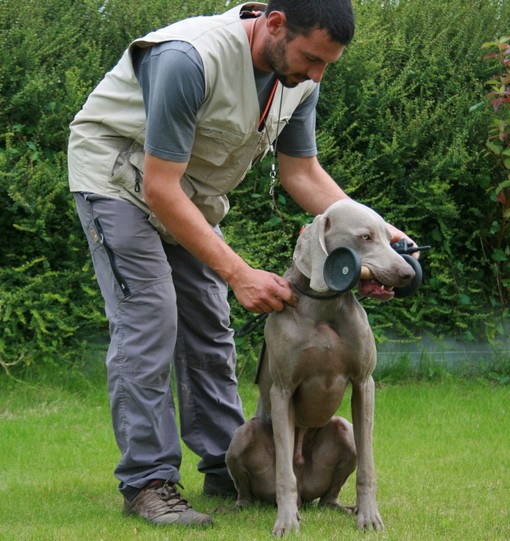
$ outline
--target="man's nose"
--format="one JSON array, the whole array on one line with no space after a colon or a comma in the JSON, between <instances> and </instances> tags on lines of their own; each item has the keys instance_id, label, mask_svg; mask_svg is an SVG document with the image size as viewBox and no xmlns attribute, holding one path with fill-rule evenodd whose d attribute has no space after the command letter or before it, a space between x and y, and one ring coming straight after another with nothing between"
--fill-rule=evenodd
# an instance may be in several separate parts
<instances>
[{"instance_id":1,"label":"man's nose","mask_svg":"<svg viewBox=\"0 0 510 541\"><path fill-rule=\"evenodd\" d=\"M316 83L318 83L321 81L324 74L326 68L326 64L322 65L324 66L315 66L309 69L307 73L307 76Z\"/></svg>"}]
</instances>

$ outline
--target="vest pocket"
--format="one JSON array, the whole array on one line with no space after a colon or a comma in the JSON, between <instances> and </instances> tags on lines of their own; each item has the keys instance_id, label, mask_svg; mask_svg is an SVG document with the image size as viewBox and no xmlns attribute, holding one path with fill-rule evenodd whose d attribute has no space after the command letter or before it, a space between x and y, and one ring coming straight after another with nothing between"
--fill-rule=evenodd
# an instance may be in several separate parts
<instances>
[{"instance_id":1,"label":"vest pocket","mask_svg":"<svg viewBox=\"0 0 510 541\"><path fill-rule=\"evenodd\" d=\"M191 158L186 173L203 186L198 190L200 195L223 195L237 186L251 166L252 160L259 150L260 135L257 131L248 134L228 130L224 127L216 128L198 126L196 132Z\"/></svg>"},{"instance_id":2,"label":"vest pocket","mask_svg":"<svg viewBox=\"0 0 510 541\"><path fill-rule=\"evenodd\" d=\"M143 200L142 192L143 174L143 170L145 155L143 148L140 144L135 142L125 151L120 153L115 161L110 180L111 183L122 187L139 200Z\"/></svg>"}]
</instances>

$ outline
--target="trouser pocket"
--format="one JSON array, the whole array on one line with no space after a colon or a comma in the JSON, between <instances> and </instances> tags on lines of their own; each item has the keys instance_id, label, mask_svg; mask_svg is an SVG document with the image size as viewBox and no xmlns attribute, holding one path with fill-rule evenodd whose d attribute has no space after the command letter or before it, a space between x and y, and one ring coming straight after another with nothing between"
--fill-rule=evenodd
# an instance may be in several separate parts
<instances>
[{"instance_id":1,"label":"trouser pocket","mask_svg":"<svg viewBox=\"0 0 510 541\"><path fill-rule=\"evenodd\" d=\"M130 288L120 272L116 264L114 252L109 245L105 238L101 224L97 216L94 220L94 224L99 238L97 239L99 244L103 247L106 253L109 260L113 275L116 281L122 292L124 298L130 297L131 293Z\"/></svg>"}]
</instances>

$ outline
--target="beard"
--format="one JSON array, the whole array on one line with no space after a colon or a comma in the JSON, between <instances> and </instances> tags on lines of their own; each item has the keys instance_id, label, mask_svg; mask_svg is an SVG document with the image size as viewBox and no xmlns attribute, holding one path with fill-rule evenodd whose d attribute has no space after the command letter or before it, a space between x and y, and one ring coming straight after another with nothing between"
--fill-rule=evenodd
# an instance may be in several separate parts
<instances>
[{"instance_id":1,"label":"beard","mask_svg":"<svg viewBox=\"0 0 510 541\"><path fill-rule=\"evenodd\" d=\"M289 68L287 61L287 41L283 39L274 45L266 43L262 52L262 57L265 62L271 69L277 78L284 87L290 88L294 88L300 83L310 79L306 74L291 74Z\"/></svg>"}]
</instances>

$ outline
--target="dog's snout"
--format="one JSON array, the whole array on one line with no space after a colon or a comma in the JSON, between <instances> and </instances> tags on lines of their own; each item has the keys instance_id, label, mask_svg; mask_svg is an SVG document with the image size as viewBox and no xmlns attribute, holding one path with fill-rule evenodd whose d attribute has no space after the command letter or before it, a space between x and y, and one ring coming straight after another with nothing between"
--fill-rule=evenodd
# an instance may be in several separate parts
<instances>
[{"instance_id":1,"label":"dog's snout","mask_svg":"<svg viewBox=\"0 0 510 541\"><path fill-rule=\"evenodd\" d=\"M411 266L411 265L404 261L404 263L399 271L399 277L402 282L407 283L413 279L416 275L415 271L414 270Z\"/></svg>"}]
</instances>

